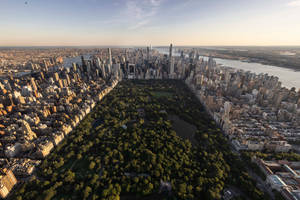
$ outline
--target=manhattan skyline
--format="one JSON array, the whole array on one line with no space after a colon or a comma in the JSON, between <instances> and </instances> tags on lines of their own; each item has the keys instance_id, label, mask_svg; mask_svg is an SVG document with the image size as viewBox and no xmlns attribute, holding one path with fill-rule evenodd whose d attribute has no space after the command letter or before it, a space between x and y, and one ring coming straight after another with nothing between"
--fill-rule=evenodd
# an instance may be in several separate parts
<instances>
[{"instance_id":1,"label":"manhattan skyline","mask_svg":"<svg viewBox=\"0 0 300 200\"><path fill-rule=\"evenodd\" d=\"M263 2L256 0L250 2L233 0L215 1L187 0L183 1L175 0L116 0L110 1L102 0L81 0L69 1L47 0L43 1L31 0L26 1L12 0L1 0L0 15L0 46L54 46L113 45L117 46L128 45L166 45L171 41L177 45L206 46L227 45L231 46L252 45L260 46L293 45L300 45L300 29L299 25L300 15L300 0L268 0Z\"/></svg>"}]
</instances>

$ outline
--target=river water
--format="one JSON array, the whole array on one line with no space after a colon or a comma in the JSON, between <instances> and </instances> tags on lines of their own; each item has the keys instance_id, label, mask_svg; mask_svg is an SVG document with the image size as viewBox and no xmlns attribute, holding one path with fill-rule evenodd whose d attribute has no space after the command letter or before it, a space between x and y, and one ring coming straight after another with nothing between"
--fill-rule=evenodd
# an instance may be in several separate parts
<instances>
[{"instance_id":1,"label":"river water","mask_svg":"<svg viewBox=\"0 0 300 200\"><path fill-rule=\"evenodd\" d=\"M221 65L230 67L238 69L242 69L246 71L250 71L255 73L258 74L262 73L266 73L270 75L277 76L282 83L282 85L288 88L290 88L294 87L300 89L300 71L296 71L292 69L275 66L262 64L258 63L252 63L244 62L237 60L233 60L225 59L215 58L216 62Z\"/></svg>"},{"instance_id":2,"label":"river water","mask_svg":"<svg viewBox=\"0 0 300 200\"><path fill-rule=\"evenodd\" d=\"M261 73L270 75L277 76L282 83L283 86L289 88L295 87L296 89L300 89L300 71L296 71L292 69L275 66L262 64L258 63L252 63L244 62L237 60L228 59L214 58L217 64L237 69L241 69L246 71L250 71L254 73L259 74ZM164 49L162 49L156 48L160 53L165 54L170 54ZM174 56L178 56L181 54L177 53L173 53ZM202 57L206 60L209 58L204 56Z\"/></svg>"}]
</instances>

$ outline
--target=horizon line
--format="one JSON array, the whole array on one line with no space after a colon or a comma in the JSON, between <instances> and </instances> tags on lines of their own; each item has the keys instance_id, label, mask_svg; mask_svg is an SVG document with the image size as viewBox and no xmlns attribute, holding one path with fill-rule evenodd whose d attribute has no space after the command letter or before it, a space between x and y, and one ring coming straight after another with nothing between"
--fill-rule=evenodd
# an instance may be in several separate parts
<instances>
[{"instance_id":1,"label":"horizon line","mask_svg":"<svg viewBox=\"0 0 300 200\"><path fill-rule=\"evenodd\" d=\"M23 48L46 47L90 47L103 47L101 48L108 47L119 47L123 48L134 47L147 47L151 46L155 48L166 47L170 46L168 45L153 45L149 44L151 45L10 45L0 46L0 48ZM299 45L177 45L173 43L169 43L174 45L172 46L175 47L300 47L300 43Z\"/></svg>"}]
</instances>

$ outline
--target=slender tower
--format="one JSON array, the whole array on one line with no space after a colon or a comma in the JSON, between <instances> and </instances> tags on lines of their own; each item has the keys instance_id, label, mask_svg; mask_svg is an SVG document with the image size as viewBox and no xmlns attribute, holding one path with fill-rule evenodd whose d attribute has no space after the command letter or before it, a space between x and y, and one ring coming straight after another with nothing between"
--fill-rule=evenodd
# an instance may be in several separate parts
<instances>
[{"instance_id":1,"label":"slender tower","mask_svg":"<svg viewBox=\"0 0 300 200\"><path fill-rule=\"evenodd\" d=\"M147 61L151 60L150 59L150 49L151 48L147 47Z\"/></svg>"},{"instance_id":2,"label":"slender tower","mask_svg":"<svg viewBox=\"0 0 300 200\"><path fill-rule=\"evenodd\" d=\"M171 61L172 56L172 52L173 48L172 50L173 46L174 45L170 44L169 53L169 57Z\"/></svg>"},{"instance_id":3,"label":"slender tower","mask_svg":"<svg viewBox=\"0 0 300 200\"><path fill-rule=\"evenodd\" d=\"M83 55L82 57L81 55L82 67L83 71L86 72L87 72L87 66L86 62Z\"/></svg>"},{"instance_id":4,"label":"slender tower","mask_svg":"<svg viewBox=\"0 0 300 200\"><path fill-rule=\"evenodd\" d=\"M169 77L172 78L174 74L174 62L172 54L173 50L173 46L174 45L170 44L169 57L169 66L170 64L169 69Z\"/></svg>"},{"instance_id":5,"label":"slender tower","mask_svg":"<svg viewBox=\"0 0 300 200\"><path fill-rule=\"evenodd\" d=\"M111 48L108 48L109 59L109 63L111 67L112 65L112 59Z\"/></svg>"}]
</instances>

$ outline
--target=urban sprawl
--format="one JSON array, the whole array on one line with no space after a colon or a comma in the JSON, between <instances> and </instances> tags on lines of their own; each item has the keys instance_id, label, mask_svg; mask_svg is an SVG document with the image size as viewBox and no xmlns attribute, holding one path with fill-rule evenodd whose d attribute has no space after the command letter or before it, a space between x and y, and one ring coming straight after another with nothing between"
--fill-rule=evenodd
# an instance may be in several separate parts
<instances>
[{"instance_id":1,"label":"urban sprawl","mask_svg":"<svg viewBox=\"0 0 300 200\"><path fill-rule=\"evenodd\" d=\"M300 92L294 88L288 89L282 86L278 78L264 74L257 74L218 65L213 58L203 58L196 49L173 49L171 44L167 56L161 52L166 49L138 48L91 49L61 48L19 49L12 48L0 50L0 161L1 167L0 184L0 197L5 198L16 184L25 180L33 174L36 166L61 142L94 107L109 92L123 79L179 79L184 81L204 106L210 115L221 128L231 143L234 151L254 151L287 152L300 150L296 144L300 141ZM274 161L266 161L253 157L253 162L258 165L267 177L265 185L278 191L287 199L300 199L300 162Z\"/></svg>"}]
</instances>

